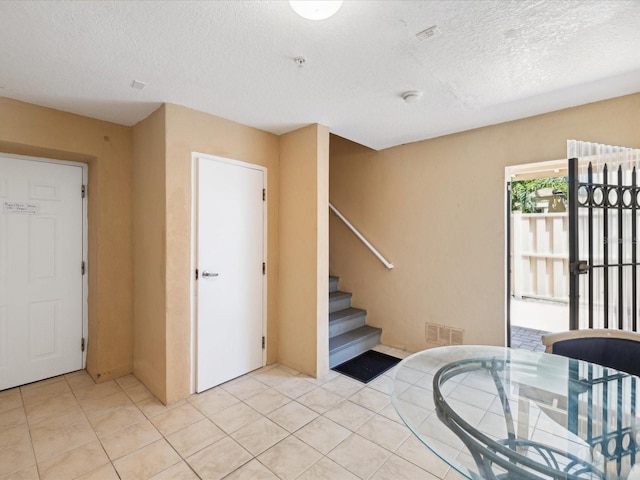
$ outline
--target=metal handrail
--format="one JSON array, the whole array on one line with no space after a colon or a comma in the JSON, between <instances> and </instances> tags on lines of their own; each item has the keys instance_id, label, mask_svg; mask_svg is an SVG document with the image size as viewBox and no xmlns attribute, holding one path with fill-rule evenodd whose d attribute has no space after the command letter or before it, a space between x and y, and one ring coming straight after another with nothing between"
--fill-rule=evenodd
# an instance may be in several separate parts
<instances>
[{"instance_id":1,"label":"metal handrail","mask_svg":"<svg viewBox=\"0 0 640 480\"><path fill-rule=\"evenodd\" d=\"M383 264L387 269L393 269L394 265L384 258L380 253L342 214L329 202L329 207L337 217L341 219L345 224L367 247Z\"/></svg>"}]
</instances>

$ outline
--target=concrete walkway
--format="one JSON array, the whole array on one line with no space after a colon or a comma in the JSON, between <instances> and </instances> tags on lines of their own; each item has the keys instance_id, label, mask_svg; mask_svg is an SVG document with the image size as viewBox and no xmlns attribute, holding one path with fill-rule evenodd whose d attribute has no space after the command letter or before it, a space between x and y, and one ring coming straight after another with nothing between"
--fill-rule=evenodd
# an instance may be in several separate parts
<instances>
[{"instance_id":1,"label":"concrete walkway","mask_svg":"<svg viewBox=\"0 0 640 480\"><path fill-rule=\"evenodd\" d=\"M549 331L537 330L516 326L512 326L511 331L511 347L513 348L533 351L544 352L545 348L542 343L541 336Z\"/></svg>"},{"instance_id":2,"label":"concrete walkway","mask_svg":"<svg viewBox=\"0 0 640 480\"><path fill-rule=\"evenodd\" d=\"M511 298L511 347L533 351L545 352L541 340L541 336L546 333L564 331L568 330L569 324L569 311L568 304L525 298L519 299Z\"/></svg>"},{"instance_id":3,"label":"concrete walkway","mask_svg":"<svg viewBox=\"0 0 640 480\"><path fill-rule=\"evenodd\" d=\"M554 332L565 331L569 329L569 308L567 303L552 302L526 298L521 299L511 298L511 325L530 329Z\"/></svg>"}]
</instances>

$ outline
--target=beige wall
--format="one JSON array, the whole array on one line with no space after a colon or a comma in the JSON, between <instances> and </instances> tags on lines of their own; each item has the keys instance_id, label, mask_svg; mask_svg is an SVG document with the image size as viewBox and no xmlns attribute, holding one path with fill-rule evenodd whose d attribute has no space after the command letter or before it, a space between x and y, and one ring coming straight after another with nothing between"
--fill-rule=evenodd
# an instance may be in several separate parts
<instances>
[{"instance_id":1,"label":"beige wall","mask_svg":"<svg viewBox=\"0 0 640 480\"><path fill-rule=\"evenodd\" d=\"M267 196L268 236L267 363L277 361L278 220L279 179L278 154L278 137L265 132L180 106L168 104L134 127L136 145L134 177L135 197L142 201L134 210L134 230L136 290L136 329L135 372L158 398L169 404L190 394L191 362L191 180L191 152L207 153L267 167Z\"/></svg>"},{"instance_id":2,"label":"beige wall","mask_svg":"<svg viewBox=\"0 0 640 480\"><path fill-rule=\"evenodd\" d=\"M329 136L327 127L313 125L280 136L280 249L281 255L279 301L279 362L312 376L325 374L328 370L328 179L328 150Z\"/></svg>"},{"instance_id":3,"label":"beige wall","mask_svg":"<svg viewBox=\"0 0 640 480\"><path fill-rule=\"evenodd\" d=\"M166 371L167 361L166 354L166 273L165 165L166 161L165 154L165 107L163 106L133 128L134 163L133 170L133 230L134 310L134 349L133 372L160 400L166 401Z\"/></svg>"},{"instance_id":4,"label":"beige wall","mask_svg":"<svg viewBox=\"0 0 640 480\"><path fill-rule=\"evenodd\" d=\"M275 363L277 356L277 314L279 186L278 137L272 134L184 107L168 104L166 108L167 146L166 182L167 200L166 216L167 226L167 330L167 400L171 402L189 394L189 376L191 365L189 354L191 334L190 323L190 289L188 280L191 276L191 152L199 152L234 159L267 167L267 189L268 243L267 262L269 271L267 289L267 363Z\"/></svg>"},{"instance_id":5,"label":"beige wall","mask_svg":"<svg viewBox=\"0 0 640 480\"><path fill-rule=\"evenodd\" d=\"M130 128L0 97L0 151L10 153L81 162L89 164L88 207L89 239L88 268L89 282L87 371L99 382L131 372L133 343L132 326L133 304L131 230L131 191L132 139Z\"/></svg>"},{"instance_id":6,"label":"beige wall","mask_svg":"<svg viewBox=\"0 0 640 480\"><path fill-rule=\"evenodd\" d=\"M353 292L353 304L368 310L367 323L383 328L382 343L414 351L426 348L424 323L431 322L464 328L464 343L502 345L505 341L505 166L566 158L566 139L574 139L640 148L640 93L606 101L375 152L335 136L331 136L330 173L330 200L396 267L389 272L334 215L330 215L330 273L340 276L340 289Z\"/></svg>"},{"instance_id":7,"label":"beige wall","mask_svg":"<svg viewBox=\"0 0 640 480\"><path fill-rule=\"evenodd\" d=\"M315 125L280 137L180 106L165 105L133 129L0 97L0 151L83 162L89 165L89 338L86 368L98 382L130 372L132 368L159 398L170 403L189 394L190 362L190 250L191 152L197 151L262 165L268 168L268 363L278 361L315 376L327 369L327 232L327 128ZM383 343L413 350L425 348L423 324L427 321L465 328L465 343L504 344L504 166L565 157L566 138L639 147L640 94L638 94L377 152L336 137L330 137L330 191L332 201L397 267L389 272L331 214L330 219L330 272L341 276L341 289L354 291L354 304L368 309L368 323L383 327Z\"/></svg>"},{"instance_id":8,"label":"beige wall","mask_svg":"<svg viewBox=\"0 0 640 480\"><path fill-rule=\"evenodd\" d=\"M327 217L329 136L327 127L313 126L288 135L283 141L290 170L287 182L287 198L291 203L280 209L280 139L275 135L176 105L164 105L133 128L116 125L0 97L0 151L82 162L89 164L89 335L87 369L98 382L133 371L160 400L169 404L190 394L191 356L190 282L191 278L191 154L195 151L257 164L267 168L268 250L267 363L283 362L311 374L324 373L328 367L328 284L328 221ZM299 247L303 250L312 275L300 270L313 286L307 297L315 307L305 317L302 329L294 323L285 323L286 332L281 332L278 314L279 290L283 284L287 292L295 292L299 279L295 272ZM293 215L285 228L292 255L286 254L286 264L295 267L283 281L279 278L280 255L280 217ZM306 358L307 351L291 349L302 333L305 343L310 339L311 356ZM295 239L300 231L310 246L309 250ZM296 309L287 307L288 321L298 317ZM278 355L279 339L285 342L285 358ZM305 199L305 211L297 210L298 195Z\"/></svg>"}]
</instances>

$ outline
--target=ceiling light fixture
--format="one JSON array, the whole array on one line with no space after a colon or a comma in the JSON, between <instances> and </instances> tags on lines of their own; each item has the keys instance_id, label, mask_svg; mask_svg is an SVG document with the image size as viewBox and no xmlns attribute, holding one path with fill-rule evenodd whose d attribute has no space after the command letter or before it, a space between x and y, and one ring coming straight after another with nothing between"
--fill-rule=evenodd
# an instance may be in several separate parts
<instances>
[{"instance_id":1,"label":"ceiling light fixture","mask_svg":"<svg viewBox=\"0 0 640 480\"><path fill-rule=\"evenodd\" d=\"M408 103L415 103L420 101L422 97L422 92L416 90L412 90L410 91L404 92L401 96L407 104Z\"/></svg>"},{"instance_id":2,"label":"ceiling light fixture","mask_svg":"<svg viewBox=\"0 0 640 480\"><path fill-rule=\"evenodd\" d=\"M323 20L328 18L335 14L340 8L342 6L343 0L289 0L289 3L292 9L299 15L304 18L311 20Z\"/></svg>"}]
</instances>

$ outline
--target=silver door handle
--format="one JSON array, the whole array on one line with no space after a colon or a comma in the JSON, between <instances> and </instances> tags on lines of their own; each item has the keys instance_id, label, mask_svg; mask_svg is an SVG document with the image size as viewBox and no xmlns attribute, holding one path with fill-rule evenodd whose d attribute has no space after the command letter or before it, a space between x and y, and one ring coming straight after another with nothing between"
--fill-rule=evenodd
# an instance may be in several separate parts
<instances>
[{"instance_id":1,"label":"silver door handle","mask_svg":"<svg viewBox=\"0 0 640 480\"><path fill-rule=\"evenodd\" d=\"M202 277L204 278L213 277L217 277L220 275L217 273L212 273L205 270L205 271L202 272Z\"/></svg>"}]
</instances>

